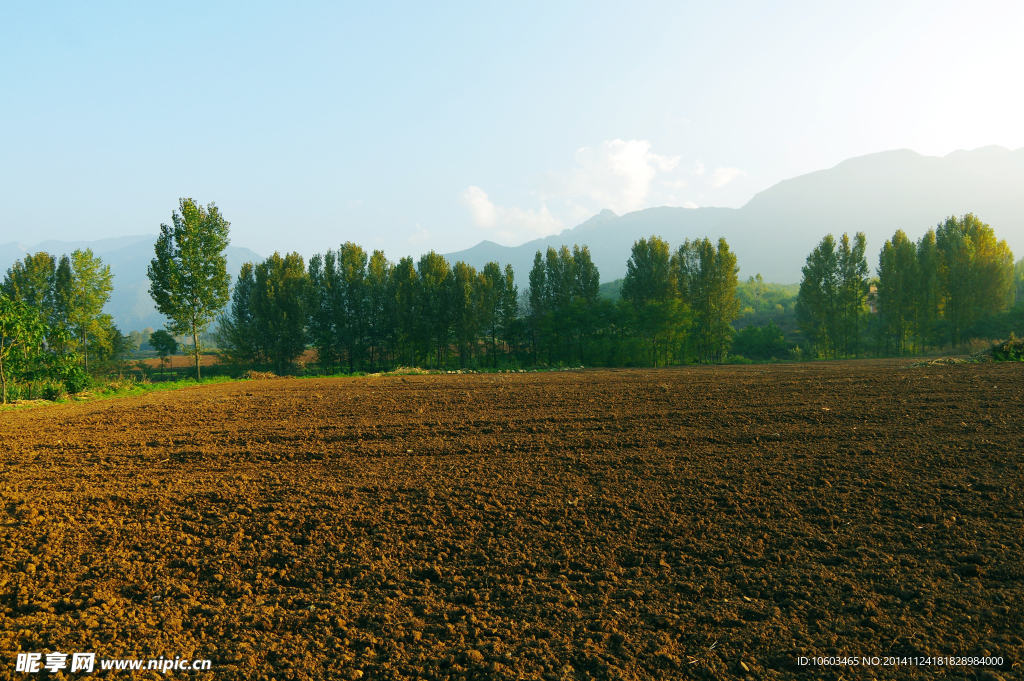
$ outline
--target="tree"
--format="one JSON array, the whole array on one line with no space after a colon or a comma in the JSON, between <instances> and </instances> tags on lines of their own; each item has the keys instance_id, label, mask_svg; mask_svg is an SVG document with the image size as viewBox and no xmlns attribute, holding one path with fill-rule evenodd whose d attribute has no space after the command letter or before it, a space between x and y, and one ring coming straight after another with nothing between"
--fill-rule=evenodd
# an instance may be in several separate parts
<instances>
[{"instance_id":1,"label":"tree","mask_svg":"<svg viewBox=\"0 0 1024 681\"><path fill-rule=\"evenodd\" d=\"M740 308L737 296L738 276L737 260L723 237L718 240L717 246L707 238L695 241L686 240L672 258L681 300L691 308L694 318L694 343L697 356L701 362L721 361L727 356L732 340L732 321L739 316Z\"/></svg>"},{"instance_id":2,"label":"tree","mask_svg":"<svg viewBox=\"0 0 1024 681\"><path fill-rule=\"evenodd\" d=\"M58 343L62 353L66 352L69 339L73 331L71 320L72 314L72 304L74 292L74 276L70 258L64 254L60 259L54 274L52 295L53 305L51 316L48 321L51 331L51 335L61 339Z\"/></svg>"},{"instance_id":3,"label":"tree","mask_svg":"<svg viewBox=\"0 0 1024 681\"><path fill-rule=\"evenodd\" d=\"M492 367L497 365L497 342L498 332L501 322L501 302L504 279L498 262L487 262L479 275L476 287L478 307L478 323L484 335L489 338L487 358Z\"/></svg>"},{"instance_id":4,"label":"tree","mask_svg":"<svg viewBox=\"0 0 1024 681\"><path fill-rule=\"evenodd\" d=\"M940 319L940 308L941 296L938 267L938 254L935 230L931 228L916 244L917 277L915 288L914 315L914 333L917 343L922 346L930 344L938 345L938 326Z\"/></svg>"},{"instance_id":5,"label":"tree","mask_svg":"<svg viewBox=\"0 0 1024 681\"><path fill-rule=\"evenodd\" d=\"M385 347L389 339L393 337L395 318L394 298L391 294L391 283L393 266L386 258L382 250L375 250L370 257L367 265L365 284L366 291L365 300L366 310L365 314L366 338L369 347L371 370L376 370L383 360Z\"/></svg>"},{"instance_id":6,"label":"tree","mask_svg":"<svg viewBox=\"0 0 1024 681\"><path fill-rule=\"evenodd\" d=\"M416 268L419 278L418 296L419 302L418 306L422 313L420 318L422 337L426 348L436 352L436 365L439 369L445 360L451 326L451 303L453 284L452 270L445 258L433 251L421 256Z\"/></svg>"},{"instance_id":7,"label":"tree","mask_svg":"<svg viewBox=\"0 0 1024 681\"><path fill-rule=\"evenodd\" d=\"M1018 305L1024 305L1024 258L1022 258L1014 265L1015 293L1015 303Z\"/></svg>"},{"instance_id":8,"label":"tree","mask_svg":"<svg viewBox=\"0 0 1024 681\"><path fill-rule=\"evenodd\" d=\"M325 255L316 254L310 258L308 270L309 281L308 324L309 337L317 353L318 362L332 370L340 355L337 345L337 333L334 314L336 291L339 285L336 263L336 253L329 249Z\"/></svg>"},{"instance_id":9,"label":"tree","mask_svg":"<svg viewBox=\"0 0 1024 681\"><path fill-rule=\"evenodd\" d=\"M866 236L858 231L852 241L845 232L840 240L837 254L838 296L838 340L844 357L860 355L864 324L863 319L867 309L866 302L870 286L869 277L869 268L866 258Z\"/></svg>"},{"instance_id":10,"label":"tree","mask_svg":"<svg viewBox=\"0 0 1024 681\"><path fill-rule=\"evenodd\" d=\"M421 313L419 297L419 276L412 258L407 256L399 260L393 269L390 286L395 312L396 341L403 361L408 357L408 366L415 366L416 362Z\"/></svg>"},{"instance_id":11,"label":"tree","mask_svg":"<svg viewBox=\"0 0 1024 681\"><path fill-rule=\"evenodd\" d=\"M244 263L235 282L231 296L231 304L227 312L218 317L217 344L223 357L229 362L253 365L263 363L266 359L266 347L264 331L257 320L255 267L254 263Z\"/></svg>"},{"instance_id":12,"label":"tree","mask_svg":"<svg viewBox=\"0 0 1024 681\"><path fill-rule=\"evenodd\" d=\"M7 272L0 290L14 301L23 301L40 311L43 319L47 321L52 312L54 280L56 269L56 259L47 253L41 251L35 254L26 255L23 260L18 260Z\"/></svg>"},{"instance_id":13,"label":"tree","mask_svg":"<svg viewBox=\"0 0 1024 681\"><path fill-rule=\"evenodd\" d=\"M455 339L459 352L459 366L464 369L472 359L479 334L479 321L480 317L478 308L479 292L479 284L476 269L460 261L452 267L449 305Z\"/></svg>"},{"instance_id":14,"label":"tree","mask_svg":"<svg viewBox=\"0 0 1024 681\"><path fill-rule=\"evenodd\" d=\"M73 251L70 258L71 276L69 299L66 303L68 307L68 322L79 337L84 358L85 368L88 372L89 359L90 335L100 336L101 341L105 339L107 329L110 325L110 318L101 319L102 311L110 296L113 286L109 265L103 265L101 258L94 256L91 249Z\"/></svg>"},{"instance_id":15,"label":"tree","mask_svg":"<svg viewBox=\"0 0 1024 681\"><path fill-rule=\"evenodd\" d=\"M291 253L283 257L276 252L254 268L254 286L251 301L255 326L259 331L262 349L275 368L276 373L283 376L287 366L303 354L306 348L307 333L306 329L309 280L302 257L297 253Z\"/></svg>"},{"instance_id":16,"label":"tree","mask_svg":"<svg viewBox=\"0 0 1024 681\"><path fill-rule=\"evenodd\" d=\"M835 343L839 334L836 325L839 302L838 261L835 238L829 233L813 250L807 258L806 264L802 269L803 274L795 310L797 319L802 332L811 346L819 355L827 357L835 354Z\"/></svg>"},{"instance_id":17,"label":"tree","mask_svg":"<svg viewBox=\"0 0 1024 681\"><path fill-rule=\"evenodd\" d=\"M161 369L163 370L178 348L178 344L173 335L164 329L160 329L149 335L149 344L157 354L161 363Z\"/></svg>"},{"instance_id":18,"label":"tree","mask_svg":"<svg viewBox=\"0 0 1024 681\"><path fill-rule=\"evenodd\" d=\"M672 266L672 260L668 243L655 235L648 239L642 238L634 243L621 289L621 299L629 306L638 329L650 342L652 364L658 367L659 351L659 342L666 347L661 348L665 365L670 361L668 346L683 323L683 307L679 297L677 280L678 270Z\"/></svg>"},{"instance_id":19,"label":"tree","mask_svg":"<svg viewBox=\"0 0 1024 681\"><path fill-rule=\"evenodd\" d=\"M936 228L936 246L938 253L938 272L942 295L941 304L944 318L949 327L949 341L955 344L961 342L967 329L983 317L1001 312L1011 305L1014 290L1013 275L1013 256L1005 241L998 241L991 227L978 219L975 215L969 213L960 218L950 217Z\"/></svg>"},{"instance_id":20,"label":"tree","mask_svg":"<svg viewBox=\"0 0 1024 681\"><path fill-rule=\"evenodd\" d=\"M44 322L37 309L23 301L14 301L5 294L0 292L0 404L7 404L7 382L13 360L21 360L22 365L30 361L30 355L41 351L47 330Z\"/></svg>"},{"instance_id":21,"label":"tree","mask_svg":"<svg viewBox=\"0 0 1024 681\"><path fill-rule=\"evenodd\" d=\"M508 263L504 269L504 275L498 287L499 310L498 315L502 338L506 346L506 351L510 353L518 331L517 322L519 318L519 291L515 281L513 267Z\"/></svg>"},{"instance_id":22,"label":"tree","mask_svg":"<svg viewBox=\"0 0 1024 681\"><path fill-rule=\"evenodd\" d=\"M752 306L755 313L760 313L763 303L764 297L768 290L761 274L757 273L756 275L748 277L747 281L749 294L752 299Z\"/></svg>"},{"instance_id":23,"label":"tree","mask_svg":"<svg viewBox=\"0 0 1024 681\"><path fill-rule=\"evenodd\" d=\"M885 242L879 257L877 295L877 305L886 353L905 354L909 342L913 334L913 322L916 317L917 286L920 276L917 260L917 249L902 230L898 230L891 239Z\"/></svg>"},{"instance_id":24,"label":"tree","mask_svg":"<svg viewBox=\"0 0 1024 681\"><path fill-rule=\"evenodd\" d=\"M229 243L229 223L223 218L215 204L211 202L205 209L188 197L179 201L179 211L172 212L172 225L161 224L154 257L147 271L151 284L149 291L159 312L170 319L169 329L175 334L189 334L193 340L192 353L195 365L197 380L201 378L200 367L202 351L200 336L228 301L230 279L226 269L226 259L224 252Z\"/></svg>"},{"instance_id":25,"label":"tree","mask_svg":"<svg viewBox=\"0 0 1024 681\"><path fill-rule=\"evenodd\" d=\"M361 246L351 242L347 242L339 247L336 258L337 268L333 301L334 325L337 337L337 347L344 352L347 358L350 373L354 372L357 365L361 367L363 354L367 292L365 283L368 256Z\"/></svg>"}]
</instances>

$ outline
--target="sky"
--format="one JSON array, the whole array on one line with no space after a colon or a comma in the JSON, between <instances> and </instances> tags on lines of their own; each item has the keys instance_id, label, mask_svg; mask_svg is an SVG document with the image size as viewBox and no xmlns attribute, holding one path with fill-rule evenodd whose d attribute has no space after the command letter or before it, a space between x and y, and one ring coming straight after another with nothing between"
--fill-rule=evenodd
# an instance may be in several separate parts
<instances>
[{"instance_id":1,"label":"sky","mask_svg":"<svg viewBox=\"0 0 1024 681\"><path fill-rule=\"evenodd\" d=\"M231 223L232 243L263 253L297 251L308 257L349 240L390 257L460 250L487 239L511 246L572 227L605 208L621 213L653 206L738 206L783 179L836 165L849 157L903 147L930 156L995 144L1014 149L1024 146L1024 40L1024 2L837 2L205 3L3 3L0 18L0 243L91 239L157 232L184 196L216 204Z\"/></svg>"}]
</instances>

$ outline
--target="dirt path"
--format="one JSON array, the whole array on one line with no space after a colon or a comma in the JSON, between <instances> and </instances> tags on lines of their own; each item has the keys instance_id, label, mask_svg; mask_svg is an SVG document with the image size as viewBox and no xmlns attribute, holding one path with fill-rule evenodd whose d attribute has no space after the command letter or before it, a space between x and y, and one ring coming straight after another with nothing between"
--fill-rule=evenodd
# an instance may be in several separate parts
<instances>
[{"instance_id":1,"label":"dirt path","mask_svg":"<svg viewBox=\"0 0 1024 681\"><path fill-rule=\"evenodd\" d=\"M17 651L96 652L99 658L210 658L214 668L197 678L248 679L475 679L872 678L907 678L922 674L1009 679L1022 673L1024 623L1024 366L990 364L902 369L900 361L529 374L258 381L207 386L119 400L0 413L0 652L0 678L30 678L13 670ZM1002 656L1004 667L809 667L797 660L813 656Z\"/></svg>"}]
</instances>

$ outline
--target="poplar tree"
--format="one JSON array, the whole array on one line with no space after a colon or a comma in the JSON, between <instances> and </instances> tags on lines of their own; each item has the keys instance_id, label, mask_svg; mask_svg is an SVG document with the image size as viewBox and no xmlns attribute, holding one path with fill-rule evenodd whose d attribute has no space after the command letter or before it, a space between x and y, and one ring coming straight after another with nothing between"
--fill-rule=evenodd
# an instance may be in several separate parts
<instances>
[{"instance_id":1,"label":"poplar tree","mask_svg":"<svg viewBox=\"0 0 1024 681\"><path fill-rule=\"evenodd\" d=\"M221 315L218 320L217 343L221 353L225 355L229 361L253 365L265 362L266 356L261 331L257 318L255 268L254 263L244 263L236 280L231 295L231 304L226 313Z\"/></svg>"},{"instance_id":2,"label":"poplar tree","mask_svg":"<svg viewBox=\"0 0 1024 681\"><path fill-rule=\"evenodd\" d=\"M938 253L938 272L942 295L943 315L949 327L949 339L953 344L960 343L971 326L983 317L1001 312L1012 304L1013 288L1013 255L1005 241L997 240L991 227L969 212L961 218L950 217L936 228L936 246Z\"/></svg>"},{"instance_id":3,"label":"poplar tree","mask_svg":"<svg viewBox=\"0 0 1024 681\"><path fill-rule=\"evenodd\" d=\"M852 241L845 232L840 240L837 255L837 272L839 287L838 325L840 333L842 353L845 358L860 355L864 328L864 320L867 310L866 302L870 287L869 276L869 268L866 258L866 236L861 232L857 232Z\"/></svg>"},{"instance_id":4,"label":"poplar tree","mask_svg":"<svg viewBox=\"0 0 1024 681\"><path fill-rule=\"evenodd\" d=\"M834 236L828 233L807 257L806 264L802 268L803 276L800 285L795 311L798 323L805 337L820 356L826 357L835 355L835 345L838 335L836 321L839 301L838 260Z\"/></svg>"},{"instance_id":5,"label":"poplar tree","mask_svg":"<svg viewBox=\"0 0 1024 681\"><path fill-rule=\"evenodd\" d=\"M395 309L391 286L393 265L386 258L382 250L375 250L369 259L366 271L366 296L365 300L366 308L365 318L367 331L367 340L371 370L376 370L383 360L385 348L394 334L394 315Z\"/></svg>"},{"instance_id":6,"label":"poplar tree","mask_svg":"<svg viewBox=\"0 0 1024 681\"><path fill-rule=\"evenodd\" d=\"M337 341L337 347L346 357L350 373L354 372L357 365L361 366L363 353L366 318L365 320L367 296L366 283L367 254L360 246L352 242L346 242L339 247L336 258L337 275L335 281L332 312Z\"/></svg>"},{"instance_id":7,"label":"poplar tree","mask_svg":"<svg viewBox=\"0 0 1024 681\"><path fill-rule=\"evenodd\" d=\"M696 353L700 362L722 361L727 356L733 333L731 323L740 314L740 304L736 294L738 285L738 273L737 260L723 237L719 239L717 245L705 238L697 241L686 240L678 249L673 260L680 297L691 309L694 317L693 334Z\"/></svg>"},{"instance_id":8,"label":"poplar tree","mask_svg":"<svg viewBox=\"0 0 1024 681\"><path fill-rule=\"evenodd\" d=\"M673 267L669 244L655 235L648 239L642 238L634 243L621 289L622 300L628 304L637 328L647 339L650 344L652 364L658 367L659 347L664 358L663 363L667 364L671 358L668 347L681 325L683 308L679 296L677 280L677 268Z\"/></svg>"},{"instance_id":9,"label":"poplar tree","mask_svg":"<svg viewBox=\"0 0 1024 681\"><path fill-rule=\"evenodd\" d=\"M254 320L263 349L278 375L284 375L289 364L302 355L306 348L307 335L306 331L308 292L309 281L302 257L297 253L290 253L283 257L277 252L254 267L253 307L255 311Z\"/></svg>"},{"instance_id":10,"label":"poplar tree","mask_svg":"<svg viewBox=\"0 0 1024 681\"><path fill-rule=\"evenodd\" d=\"M335 299L339 285L336 263L336 253L329 249L325 255L317 254L311 257L308 268L308 275L310 279L308 309L308 329L311 342L317 353L318 363L332 369L340 357L340 351L337 345L337 334L335 320Z\"/></svg>"},{"instance_id":11,"label":"poplar tree","mask_svg":"<svg viewBox=\"0 0 1024 681\"><path fill-rule=\"evenodd\" d=\"M73 251L70 258L71 278L69 296L67 303L69 325L80 339L86 372L89 365L89 348L90 336L101 336L111 326L110 317L102 314L103 308L109 299L112 289L112 277L109 265L104 265L101 258L94 255L91 249Z\"/></svg>"},{"instance_id":12,"label":"poplar tree","mask_svg":"<svg viewBox=\"0 0 1024 681\"><path fill-rule=\"evenodd\" d=\"M419 278L413 259L407 256L399 260L393 269L390 288L395 312L396 342L403 362L407 361L409 366L415 366L416 362L420 319L422 315L419 290L420 285Z\"/></svg>"},{"instance_id":13,"label":"poplar tree","mask_svg":"<svg viewBox=\"0 0 1024 681\"><path fill-rule=\"evenodd\" d=\"M229 223L221 215L216 205L212 202L205 208L190 198L181 198L178 211L172 212L172 225L161 224L160 231L155 247L155 256L147 271L151 284L149 291L159 312L170 319L169 328L173 333L190 335L194 341L190 353L194 359L197 381L202 377L200 367L202 351L200 336L228 302L230 278L226 270L226 258L224 251L229 243Z\"/></svg>"},{"instance_id":14,"label":"poplar tree","mask_svg":"<svg viewBox=\"0 0 1024 681\"><path fill-rule=\"evenodd\" d=\"M452 271L446 259L433 250L421 257L417 264L416 270L419 277L418 297L420 340L429 351L436 353L435 367L440 368L445 360L450 335L451 321L451 303L453 283Z\"/></svg>"},{"instance_id":15,"label":"poplar tree","mask_svg":"<svg viewBox=\"0 0 1024 681\"><path fill-rule=\"evenodd\" d=\"M914 321L916 317L917 287L920 276L917 260L917 249L902 230L898 230L891 239L885 242L879 256L877 295L877 308L881 323L881 331L886 354L905 354L914 332Z\"/></svg>"},{"instance_id":16,"label":"poplar tree","mask_svg":"<svg viewBox=\"0 0 1024 681\"><path fill-rule=\"evenodd\" d=\"M478 304L480 293L480 288L476 269L459 260L452 268L449 303L454 339L458 348L460 368L465 368L472 359L475 349L476 339L479 335L479 317Z\"/></svg>"},{"instance_id":17,"label":"poplar tree","mask_svg":"<svg viewBox=\"0 0 1024 681\"><path fill-rule=\"evenodd\" d=\"M941 291L939 277L938 254L935 229L930 229L916 244L917 278L915 288L914 309L915 307L914 326L916 342L922 346L939 344L938 329L940 318Z\"/></svg>"}]
</instances>

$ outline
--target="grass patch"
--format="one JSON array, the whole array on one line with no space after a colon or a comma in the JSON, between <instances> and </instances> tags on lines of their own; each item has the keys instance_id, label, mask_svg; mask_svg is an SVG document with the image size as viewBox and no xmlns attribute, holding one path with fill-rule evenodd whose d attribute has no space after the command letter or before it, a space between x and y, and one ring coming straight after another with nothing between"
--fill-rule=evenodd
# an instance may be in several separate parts
<instances>
[{"instance_id":1,"label":"grass patch","mask_svg":"<svg viewBox=\"0 0 1024 681\"><path fill-rule=\"evenodd\" d=\"M15 409L56 404L85 402L141 395L152 392L168 391L205 385L234 382L239 380L224 376L216 376L197 381L193 378L175 381L151 382L140 381L134 378L126 378L95 382L87 389L72 395L62 395L54 399L21 399L0 407L0 409Z\"/></svg>"}]
</instances>

